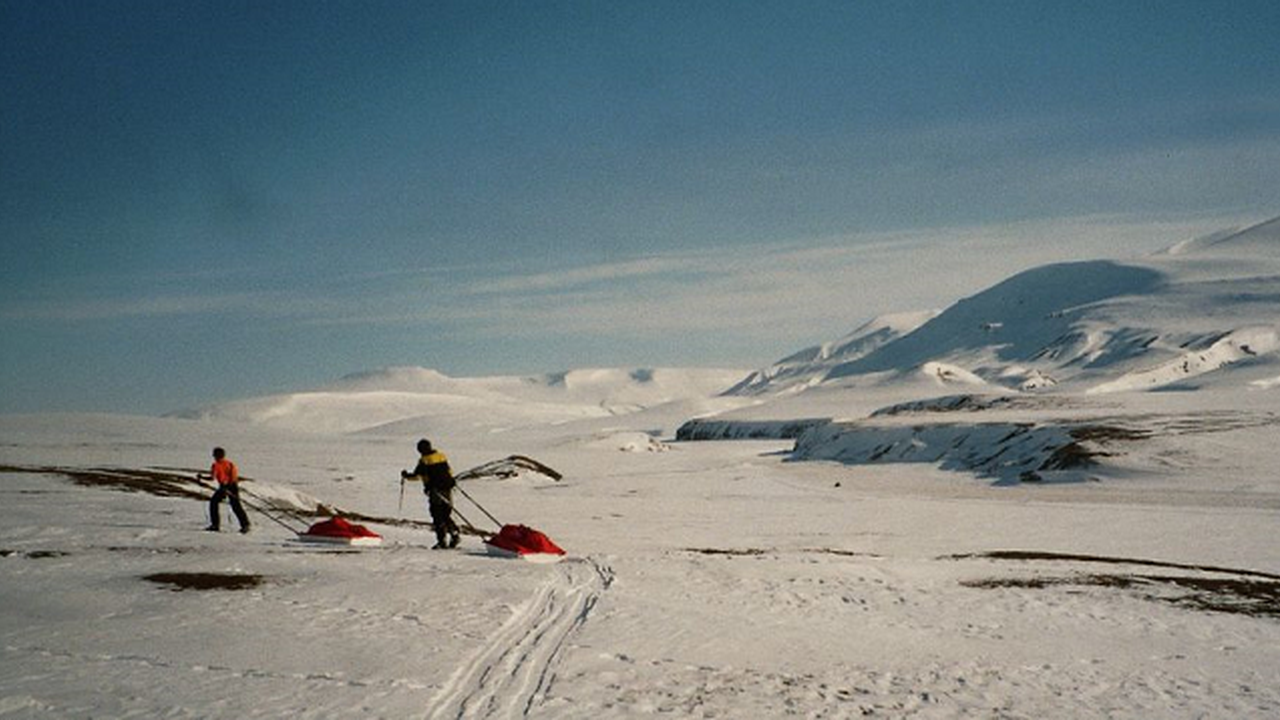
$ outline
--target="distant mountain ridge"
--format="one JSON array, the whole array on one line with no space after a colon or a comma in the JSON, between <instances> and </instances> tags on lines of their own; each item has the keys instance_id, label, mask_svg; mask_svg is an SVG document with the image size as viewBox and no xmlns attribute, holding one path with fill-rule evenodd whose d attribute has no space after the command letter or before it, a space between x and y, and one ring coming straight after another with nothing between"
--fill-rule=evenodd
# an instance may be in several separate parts
<instances>
[{"instance_id":1,"label":"distant mountain ridge","mask_svg":"<svg viewBox=\"0 0 1280 720\"><path fill-rule=\"evenodd\" d=\"M1238 254L1246 255L1267 254L1280 255L1280 216L1242 229L1228 230L1177 244L1166 250L1166 254L1176 255L1191 254L1233 255Z\"/></svg>"},{"instance_id":2,"label":"distant mountain ridge","mask_svg":"<svg viewBox=\"0 0 1280 720\"><path fill-rule=\"evenodd\" d=\"M390 367L350 374L326 386L310 391L244 399L175 413L174 417L231 421L303 431L348 433L376 431L379 427L417 423L423 428L503 429L623 415L670 403L717 396L746 373L741 370L682 368L581 369L543 375L454 378L432 369L420 367Z\"/></svg>"}]
</instances>

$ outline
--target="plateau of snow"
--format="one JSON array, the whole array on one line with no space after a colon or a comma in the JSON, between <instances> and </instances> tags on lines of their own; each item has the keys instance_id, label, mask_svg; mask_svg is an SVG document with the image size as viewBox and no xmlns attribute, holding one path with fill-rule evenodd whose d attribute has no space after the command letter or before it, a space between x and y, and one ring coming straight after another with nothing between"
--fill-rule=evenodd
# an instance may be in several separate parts
<instances>
[{"instance_id":1,"label":"plateau of snow","mask_svg":"<svg viewBox=\"0 0 1280 720\"><path fill-rule=\"evenodd\" d=\"M0 478L8 521L0 531L0 717L348 717L501 718L760 717L1259 718L1280 714L1280 220L1175 245L1167 253L1125 261L1083 261L1032 268L945 309L883 317L761 370L599 369L533 377L452 378L419 367L352 375L315 391L230 402L156 418L97 415L0 416ZM560 472L560 479L527 468L465 479L457 508L474 529L458 551L433 551L421 490L400 496L399 470L413 466L418 437L432 437L458 471L511 455L529 456ZM204 533L207 490L194 481L214 445L226 447L245 475L254 532ZM497 529L489 516L542 529L572 556L557 565L541 566L486 556L477 533ZM339 549L300 544L285 520L349 513L387 538L381 548Z\"/></svg>"}]
</instances>

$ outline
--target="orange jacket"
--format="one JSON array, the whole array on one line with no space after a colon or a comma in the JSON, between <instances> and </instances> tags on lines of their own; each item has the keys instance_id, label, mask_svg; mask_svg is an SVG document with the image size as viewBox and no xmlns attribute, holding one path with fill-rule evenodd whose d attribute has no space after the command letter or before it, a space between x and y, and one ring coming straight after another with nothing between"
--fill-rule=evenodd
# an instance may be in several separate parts
<instances>
[{"instance_id":1,"label":"orange jacket","mask_svg":"<svg viewBox=\"0 0 1280 720\"><path fill-rule=\"evenodd\" d=\"M224 458L214 462L211 469L211 475L220 485L233 484L238 482L238 470L234 463L228 459Z\"/></svg>"}]
</instances>

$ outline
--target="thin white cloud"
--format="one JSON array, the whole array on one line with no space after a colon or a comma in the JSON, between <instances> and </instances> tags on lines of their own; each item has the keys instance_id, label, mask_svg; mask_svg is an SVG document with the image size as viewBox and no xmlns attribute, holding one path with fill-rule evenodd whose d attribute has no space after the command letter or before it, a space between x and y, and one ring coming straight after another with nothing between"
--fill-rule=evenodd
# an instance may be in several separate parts
<instances>
[{"instance_id":1,"label":"thin white cloud","mask_svg":"<svg viewBox=\"0 0 1280 720\"><path fill-rule=\"evenodd\" d=\"M465 292L478 295L507 294L558 290L596 283L635 279L671 272L682 268L686 262L683 258L670 256L634 259L611 263L524 275L512 275L484 280L466 285Z\"/></svg>"},{"instance_id":2,"label":"thin white cloud","mask_svg":"<svg viewBox=\"0 0 1280 720\"><path fill-rule=\"evenodd\" d=\"M261 297L251 294L230 294L226 295L164 295L130 298L90 298L18 301L0 309L0 317L12 321L24 320L72 322L118 320L136 318L160 318L187 315L202 315L235 311L256 311L268 307Z\"/></svg>"},{"instance_id":3,"label":"thin white cloud","mask_svg":"<svg viewBox=\"0 0 1280 720\"><path fill-rule=\"evenodd\" d=\"M1154 222L1143 219L1101 216L1003 225L830 238L775 247L675 253L629 262L605 264L527 277L499 277L479 290L385 298L381 309L360 315L360 322L446 322L468 333L486 336L546 337L659 335L698 332L767 339L793 335L821 341L851 329L870 317L882 313L943 307L1023 269L1048 262L1137 256L1231 223L1225 219L1192 219Z\"/></svg>"},{"instance_id":4,"label":"thin white cloud","mask_svg":"<svg viewBox=\"0 0 1280 720\"><path fill-rule=\"evenodd\" d=\"M0 311L0 320L9 321L69 322L107 322L115 320L162 320L186 316L203 316L233 314L249 320L256 319L305 318L314 316L342 314L347 306L339 298L302 291L275 290L267 291L231 291L223 293L199 292L187 294L168 292L160 294L119 297L120 290L113 290L110 294L86 292L75 297L31 298L8 302Z\"/></svg>"}]
</instances>

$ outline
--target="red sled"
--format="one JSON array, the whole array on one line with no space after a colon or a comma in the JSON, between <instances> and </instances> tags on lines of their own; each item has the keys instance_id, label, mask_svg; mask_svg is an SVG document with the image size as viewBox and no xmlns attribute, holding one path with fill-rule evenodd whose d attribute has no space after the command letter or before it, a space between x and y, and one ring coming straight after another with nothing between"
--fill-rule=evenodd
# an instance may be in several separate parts
<instances>
[{"instance_id":1,"label":"red sled","mask_svg":"<svg viewBox=\"0 0 1280 720\"><path fill-rule=\"evenodd\" d=\"M328 520L315 523L304 532L298 534L301 541L355 546L377 546L382 544L382 537L364 526L351 523L340 517L335 517Z\"/></svg>"},{"instance_id":2,"label":"red sled","mask_svg":"<svg viewBox=\"0 0 1280 720\"><path fill-rule=\"evenodd\" d=\"M504 525L497 534L485 540L487 550L490 554L502 557L517 558L536 563L551 563L558 562L566 556L566 552L549 539L545 534L523 525Z\"/></svg>"}]
</instances>

